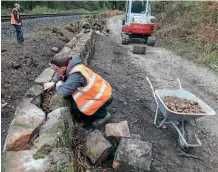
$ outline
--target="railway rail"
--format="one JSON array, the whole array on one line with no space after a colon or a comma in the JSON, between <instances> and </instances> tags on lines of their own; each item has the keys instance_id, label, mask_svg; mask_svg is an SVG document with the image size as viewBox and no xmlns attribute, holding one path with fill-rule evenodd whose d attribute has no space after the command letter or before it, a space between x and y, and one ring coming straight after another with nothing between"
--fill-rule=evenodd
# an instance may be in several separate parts
<instances>
[{"instance_id":1,"label":"railway rail","mask_svg":"<svg viewBox=\"0 0 218 172\"><path fill-rule=\"evenodd\" d=\"M81 15L96 14L98 13L64 13L62 14L32 14L28 15L30 14L25 14L21 15L21 19L23 20L28 19L37 18L52 17L66 16ZM2 15L1 17L1 21L3 22L10 21L11 16L9 15Z\"/></svg>"}]
</instances>

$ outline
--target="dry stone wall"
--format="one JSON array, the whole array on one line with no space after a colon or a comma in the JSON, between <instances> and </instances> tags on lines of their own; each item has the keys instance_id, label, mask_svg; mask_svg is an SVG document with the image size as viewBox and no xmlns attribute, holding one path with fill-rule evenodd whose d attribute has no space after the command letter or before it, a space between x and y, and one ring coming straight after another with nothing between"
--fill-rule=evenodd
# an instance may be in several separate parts
<instances>
[{"instance_id":1,"label":"dry stone wall","mask_svg":"<svg viewBox=\"0 0 218 172\"><path fill-rule=\"evenodd\" d=\"M50 100L50 105L52 112L46 114L41 108L43 101L43 95L44 93L42 85L46 82L50 82L55 72L51 67L47 67L35 80L36 85L27 90L16 111L15 116L10 126L4 147L4 151L2 154L2 172L9 172L32 171L38 171L42 172L47 171L74 171L73 166L73 157L72 144L71 146L74 130L74 126L70 110L70 102L69 102L56 93ZM89 64L91 58L94 52L94 46L93 31L91 30L84 32L84 28L80 25L80 22L76 22L64 28L64 32L57 29L52 30L64 35L68 42L65 47L60 52L56 54L54 58L63 58L80 57L84 64ZM68 38L69 32L72 32Z\"/></svg>"}]
</instances>

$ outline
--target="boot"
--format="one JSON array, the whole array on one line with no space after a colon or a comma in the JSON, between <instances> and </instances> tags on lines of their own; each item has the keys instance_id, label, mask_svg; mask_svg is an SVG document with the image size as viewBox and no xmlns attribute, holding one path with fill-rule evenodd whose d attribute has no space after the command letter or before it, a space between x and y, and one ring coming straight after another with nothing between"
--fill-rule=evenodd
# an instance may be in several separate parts
<instances>
[{"instance_id":1,"label":"boot","mask_svg":"<svg viewBox=\"0 0 218 172\"><path fill-rule=\"evenodd\" d=\"M95 128L99 128L104 124L110 119L111 115L110 113L107 113L105 117L100 119L95 120L92 124L92 127Z\"/></svg>"}]
</instances>

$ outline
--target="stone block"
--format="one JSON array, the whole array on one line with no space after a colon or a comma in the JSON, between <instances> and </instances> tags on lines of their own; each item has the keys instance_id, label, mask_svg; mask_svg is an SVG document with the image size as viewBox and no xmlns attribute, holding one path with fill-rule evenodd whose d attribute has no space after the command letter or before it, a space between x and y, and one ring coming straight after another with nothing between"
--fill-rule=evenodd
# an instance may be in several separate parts
<instances>
[{"instance_id":1,"label":"stone block","mask_svg":"<svg viewBox=\"0 0 218 172\"><path fill-rule=\"evenodd\" d=\"M76 37L75 37L67 43L66 46L70 48L74 48L77 42Z\"/></svg>"},{"instance_id":2,"label":"stone block","mask_svg":"<svg viewBox=\"0 0 218 172\"><path fill-rule=\"evenodd\" d=\"M40 85L35 85L33 86L29 89L26 91L24 96L30 98L32 98L41 94L44 92L43 87Z\"/></svg>"},{"instance_id":3,"label":"stone block","mask_svg":"<svg viewBox=\"0 0 218 172\"><path fill-rule=\"evenodd\" d=\"M36 78L34 82L40 84L41 84L51 81L52 78L55 72L52 68L48 67L50 68L47 68Z\"/></svg>"},{"instance_id":4,"label":"stone block","mask_svg":"<svg viewBox=\"0 0 218 172\"><path fill-rule=\"evenodd\" d=\"M152 158L152 144L143 141L132 139L125 139L123 138L120 143L116 151L113 163L113 168L114 168L116 172L141 172L150 171L150 169Z\"/></svg>"},{"instance_id":5,"label":"stone block","mask_svg":"<svg viewBox=\"0 0 218 172\"><path fill-rule=\"evenodd\" d=\"M118 123L112 123L106 124L105 128L105 132L106 136L110 142L113 146L115 148L117 148L119 144L121 138L130 138L130 134L128 125L127 121L122 121Z\"/></svg>"},{"instance_id":6,"label":"stone block","mask_svg":"<svg viewBox=\"0 0 218 172\"><path fill-rule=\"evenodd\" d=\"M40 126L41 126L45 119L45 113L40 109L36 106L30 103L24 102L16 109L15 116L12 122L8 131L8 134L5 143L4 150L7 151L15 151L24 150L29 148L32 141L38 134Z\"/></svg>"},{"instance_id":7,"label":"stone block","mask_svg":"<svg viewBox=\"0 0 218 172\"><path fill-rule=\"evenodd\" d=\"M51 47L51 51L57 53L59 49L57 47L53 47L52 49Z\"/></svg>"},{"instance_id":8,"label":"stone block","mask_svg":"<svg viewBox=\"0 0 218 172\"><path fill-rule=\"evenodd\" d=\"M144 46L133 46L133 54L145 54L146 52L146 47Z\"/></svg>"},{"instance_id":9,"label":"stone block","mask_svg":"<svg viewBox=\"0 0 218 172\"><path fill-rule=\"evenodd\" d=\"M130 138L130 134L128 125L127 121L122 121L118 123L112 123L106 124L105 128L105 132L106 136L113 146L115 148L117 147L121 138Z\"/></svg>"},{"instance_id":10,"label":"stone block","mask_svg":"<svg viewBox=\"0 0 218 172\"><path fill-rule=\"evenodd\" d=\"M26 101L30 103L34 104L38 107L41 107L43 99L43 95L44 91L42 86L38 85L35 85L33 86L28 90L25 92L24 98L25 100Z\"/></svg>"},{"instance_id":11,"label":"stone block","mask_svg":"<svg viewBox=\"0 0 218 172\"><path fill-rule=\"evenodd\" d=\"M49 105L52 111L54 111L56 109L63 107L67 107L71 108L71 104L69 100L68 99L63 97L59 94L56 92L52 98L50 99L50 103Z\"/></svg>"},{"instance_id":12,"label":"stone block","mask_svg":"<svg viewBox=\"0 0 218 172\"><path fill-rule=\"evenodd\" d=\"M71 146L74 128L73 122L72 119L69 108L65 107L63 107L58 109L57 109L48 114L46 123L41 127L40 131L39 136L34 142L34 147L36 148L40 148L44 146L44 145L48 145L52 147L66 147L70 148Z\"/></svg>"},{"instance_id":13,"label":"stone block","mask_svg":"<svg viewBox=\"0 0 218 172\"><path fill-rule=\"evenodd\" d=\"M87 136L86 147L86 154L93 164L96 163L105 161L107 157L111 152L112 150L112 146L109 141L106 140L103 135L100 131L96 129Z\"/></svg>"}]
</instances>

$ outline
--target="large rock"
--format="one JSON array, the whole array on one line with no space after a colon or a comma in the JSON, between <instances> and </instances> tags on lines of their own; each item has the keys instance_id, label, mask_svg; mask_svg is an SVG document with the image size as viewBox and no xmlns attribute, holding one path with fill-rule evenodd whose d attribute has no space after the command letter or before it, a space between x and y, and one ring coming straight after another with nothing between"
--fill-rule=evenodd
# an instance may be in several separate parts
<instances>
[{"instance_id":1,"label":"large rock","mask_svg":"<svg viewBox=\"0 0 218 172\"><path fill-rule=\"evenodd\" d=\"M36 78L34 82L40 84L45 83L51 81L52 78L55 72L52 68L48 67L50 68L47 68Z\"/></svg>"},{"instance_id":2,"label":"large rock","mask_svg":"<svg viewBox=\"0 0 218 172\"><path fill-rule=\"evenodd\" d=\"M29 90L28 89L25 93L24 97L25 101L29 102L30 103L34 104L38 107L41 107L42 103L43 95L44 91L42 86L38 85L36 85L32 86Z\"/></svg>"},{"instance_id":3,"label":"large rock","mask_svg":"<svg viewBox=\"0 0 218 172\"><path fill-rule=\"evenodd\" d=\"M141 172L150 171L150 167L152 159L152 144L142 141L134 139L122 139L116 151L115 156L113 163L113 168L118 172Z\"/></svg>"},{"instance_id":4,"label":"large rock","mask_svg":"<svg viewBox=\"0 0 218 172\"><path fill-rule=\"evenodd\" d=\"M123 122L116 123L112 123L106 124L105 128L105 132L106 136L113 146L114 148L118 148L117 147L119 143L121 138L130 138L130 134L128 125L127 121L121 121Z\"/></svg>"},{"instance_id":5,"label":"large rock","mask_svg":"<svg viewBox=\"0 0 218 172\"><path fill-rule=\"evenodd\" d=\"M48 157L41 159L34 159L33 156L36 152L36 150L28 150L24 151L14 152L9 151L2 154L2 171L5 172L44 172L49 171L50 167L49 159Z\"/></svg>"},{"instance_id":6,"label":"large rock","mask_svg":"<svg viewBox=\"0 0 218 172\"><path fill-rule=\"evenodd\" d=\"M73 154L71 149L65 148L51 148L48 152L48 150L39 149L39 150L35 149L23 151L15 152L9 151L2 154L2 171L5 172L35 172L40 171L38 172L59 171L74 172L73 163Z\"/></svg>"},{"instance_id":7,"label":"large rock","mask_svg":"<svg viewBox=\"0 0 218 172\"><path fill-rule=\"evenodd\" d=\"M69 99L67 98L62 97L60 94L56 93L55 94L52 98L51 97L50 103L49 105L52 111L61 107L69 107L71 110L71 104Z\"/></svg>"},{"instance_id":8,"label":"large rock","mask_svg":"<svg viewBox=\"0 0 218 172\"><path fill-rule=\"evenodd\" d=\"M94 130L94 131L90 133L87 137L86 146L86 154L90 159L93 164L97 162L103 162L111 152L112 150L112 146L109 141L107 141L99 130Z\"/></svg>"},{"instance_id":9,"label":"large rock","mask_svg":"<svg viewBox=\"0 0 218 172\"><path fill-rule=\"evenodd\" d=\"M69 109L70 108L64 107L57 109L48 114L46 123L41 127L40 131L39 136L34 142L34 147L37 148L43 147L44 145L48 145L52 147L71 147L72 139L73 135L74 127L71 115Z\"/></svg>"},{"instance_id":10,"label":"large rock","mask_svg":"<svg viewBox=\"0 0 218 172\"><path fill-rule=\"evenodd\" d=\"M10 126L6 140L4 148L4 150L10 151L15 151L24 150L29 148L32 141L37 135L39 131L39 129L41 125L45 119L45 113L40 109L36 106L30 103L24 102L16 109L15 116Z\"/></svg>"}]
</instances>

